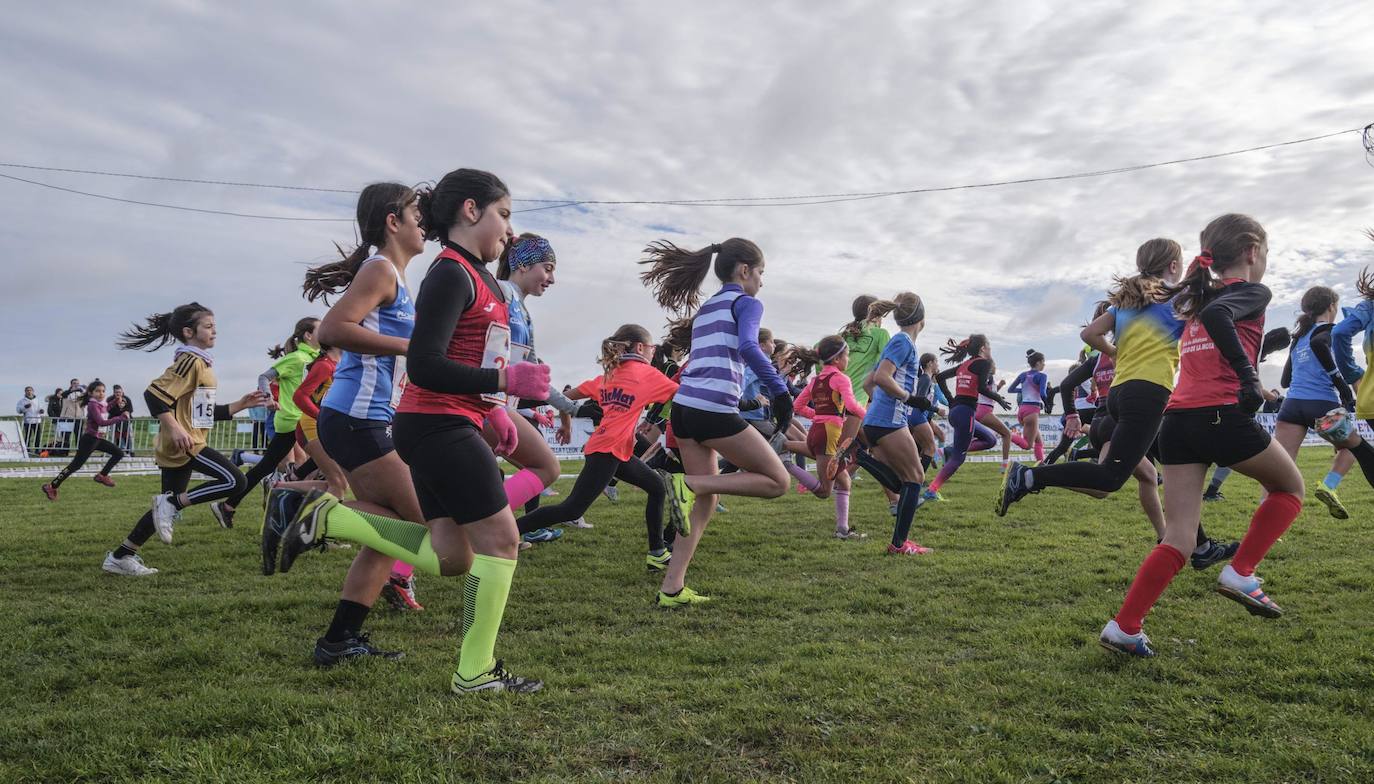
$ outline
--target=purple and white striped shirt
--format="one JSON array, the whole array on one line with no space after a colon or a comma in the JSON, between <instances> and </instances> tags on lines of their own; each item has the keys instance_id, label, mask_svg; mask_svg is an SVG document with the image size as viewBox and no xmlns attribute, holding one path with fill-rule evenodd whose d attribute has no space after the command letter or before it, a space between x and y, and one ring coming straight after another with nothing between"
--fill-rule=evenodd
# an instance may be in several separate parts
<instances>
[{"instance_id":1,"label":"purple and white striped shirt","mask_svg":"<svg viewBox=\"0 0 1374 784\"><path fill-rule=\"evenodd\" d=\"M673 403L700 410L722 413L737 413L743 383L744 369L746 362L771 394L786 392L786 386L775 368L758 346L757 337L763 307L758 300L748 295L737 284L728 284L703 304L694 319L690 357L681 379L681 383Z\"/></svg>"}]
</instances>

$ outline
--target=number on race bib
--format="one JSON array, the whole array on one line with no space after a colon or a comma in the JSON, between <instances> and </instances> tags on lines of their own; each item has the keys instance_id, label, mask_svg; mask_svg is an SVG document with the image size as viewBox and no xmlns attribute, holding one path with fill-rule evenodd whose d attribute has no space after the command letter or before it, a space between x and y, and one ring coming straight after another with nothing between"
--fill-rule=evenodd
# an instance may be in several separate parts
<instances>
[{"instance_id":1,"label":"number on race bib","mask_svg":"<svg viewBox=\"0 0 1374 784\"><path fill-rule=\"evenodd\" d=\"M504 369L508 365L511 352L511 332L507 324L491 323L488 327L481 368L487 368ZM481 400L499 405L505 405L507 397L505 393L482 394Z\"/></svg>"},{"instance_id":2,"label":"number on race bib","mask_svg":"<svg viewBox=\"0 0 1374 784\"><path fill-rule=\"evenodd\" d=\"M408 381L408 377L406 369L406 357L402 355L394 356L394 362L392 374L392 387L390 405L393 410L398 407Z\"/></svg>"},{"instance_id":3,"label":"number on race bib","mask_svg":"<svg viewBox=\"0 0 1374 784\"><path fill-rule=\"evenodd\" d=\"M216 387L200 387L195 390L192 400L191 413L191 424L194 429L208 430L214 428L214 411L216 403Z\"/></svg>"}]
</instances>

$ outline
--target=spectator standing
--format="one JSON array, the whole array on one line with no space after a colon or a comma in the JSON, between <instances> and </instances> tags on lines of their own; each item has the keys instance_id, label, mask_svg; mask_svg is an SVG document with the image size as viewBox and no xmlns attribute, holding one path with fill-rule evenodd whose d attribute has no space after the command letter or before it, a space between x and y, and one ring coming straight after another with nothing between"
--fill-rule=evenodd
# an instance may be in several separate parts
<instances>
[{"instance_id":1,"label":"spectator standing","mask_svg":"<svg viewBox=\"0 0 1374 784\"><path fill-rule=\"evenodd\" d=\"M79 379L73 378L70 382L69 388L62 393L61 419L59 421L59 428L65 428L60 436L61 444L61 454L65 455L70 451L71 443L76 424L84 416L84 402L85 388L80 384Z\"/></svg>"},{"instance_id":2,"label":"spectator standing","mask_svg":"<svg viewBox=\"0 0 1374 784\"><path fill-rule=\"evenodd\" d=\"M123 421L117 421L111 428L111 441L123 450L130 457L134 456L132 440L132 427L133 407L131 399L126 396L121 385L114 385L107 403L108 417L112 420L120 416L126 417Z\"/></svg>"},{"instance_id":3,"label":"spectator standing","mask_svg":"<svg viewBox=\"0 0 1374 784\"><path fill-rule=\"evenodd\" d=\"M25 387L24 395L16 404L16 413L22 417L23 440L28 448L36 452L40 446L39 442L44 412L43 404L37 399L33 387Z\"/></svg>"}]
</instances>

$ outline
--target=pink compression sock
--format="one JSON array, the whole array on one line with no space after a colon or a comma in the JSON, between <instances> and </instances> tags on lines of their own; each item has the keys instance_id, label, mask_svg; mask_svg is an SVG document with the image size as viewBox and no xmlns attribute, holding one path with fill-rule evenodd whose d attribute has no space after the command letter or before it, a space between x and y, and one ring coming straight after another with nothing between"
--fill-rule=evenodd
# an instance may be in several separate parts
<instances>
[{"instance_id":1,"label":"pink compression sock","mask_svg":"<svg viewBox=\"0 0 1374 784\"><path fill-rule=\"evenodd\" d=\"M813 492L818 488L820 483L817 477L794 463L789 461L785 463L788 472L797 479L798 483L808 490Z\"/></svg>"},{"instance_id":2,"label":"pink compression sock","mask_svg":"<svg viewBox=\"0 0 1374 784\"><path fill-rule=\"evenodd\" d=\"M836 516L836 530L843 533L849 530L848 520L849 516L850 491L836 489L833 493L834 497Z\"/></svg>"},{"instance_id":3,"label":"pink compression sock","mask_svg":"<svg viewBox=\"0 0 1374 784\"><path fill-rule=\"evenodd\" d=\"M522 469L506 479L504 483L504 488L508 498L508 503L513 509L522 507L525 503L539 494L546 487L536 473L528 469Z\"/></svg>"},{"instance_id":4,"label":"pink compression sock","mask_svg":"<svg viewBox=\"0 0 1374 784\"><path fill-rule=\"evenodd\" d=\"M391 572L391 576L404 580L408 580L412 575L414 571L414 566L405 562L397 560L393 565Z\"/></svg>"},{"instance_id":5,"label":"pink compression sock","mask_svg":"<svg viewBox=\"0 0 1374 784\"><path fill-rule=\"evenodd\" d=\"M1027 449L1029 446L1023 435L1019 433L1012 433L1010 437L1011 442L1019 448L1023 449Z\"/></svg>"},{"instance_id":6,"label":"pink compression sock","mask_svg":"<svg viewBox=\"0 0 1374 784\"><path fill-rule=\"evenodd\" d=\"M1034 455L1037 461L1043 462L1045 458L1045 453L1043 440L1037 440L1034 445Z\"/></svg>"}]
</instances>

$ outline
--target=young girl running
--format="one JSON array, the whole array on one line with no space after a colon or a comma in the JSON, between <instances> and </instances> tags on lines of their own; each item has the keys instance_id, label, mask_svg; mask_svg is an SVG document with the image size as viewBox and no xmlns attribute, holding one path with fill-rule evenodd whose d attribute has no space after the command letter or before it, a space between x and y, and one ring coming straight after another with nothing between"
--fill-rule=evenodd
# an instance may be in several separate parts
<instances>
[{"instance_id":1,"label":"young girl running","mask_svg":"<svg viewBox=\"0 0 1374 784\"><path fill-rule=\"evenodd\" d=\"M217 388L211 352L217 339L213 312L194 301L148 318L144 326L136 326L123 333L117 344L122 349L153 351L173 341L179 342L171 366L145 389L144 397L151 414L160 421L155 448L155 461L161 470L162 493L153 497L151 510L144 514L123 542L105 557L102 570L115 574L146 577L159 571L144 565L138 550L155 531L166 545L172 542L174 524L185 507L212 501L243 489L247 480L227 458L206 445L206 435L217 421L228 421L238 411L272 402L259 391L250 392L231 404L216 404ZM201 473L212 479L187 491L192 473Z\"/></svg>"},{"instance_id":2,"label":"young girl running","mask_svg":"<svg viewBox=\"0 0 1374 784\"><path fill-rule=\"evenodd\" d=\"M276 360L270 368L258 377L258 389L266 395L270 395L270 385L275 382L278 387L278 407L274 416L275 435L269 443L261 459L247 474L247 486L224 500L211 504L211 512L224 528L232 528L236 509L248 492L276 469L278 465L298 445L295 431L301 415L293 399L295 390L304 378L306 367L317 358L320 352L317 330L319 319L306 316L297 322L291 336L285 344L276 346L268 351L268 355Z\"/></svg>"},{"instance_id":3,"label":"young girl running","mask_svg":"<svg viewBox=\"0 0 1374 784\"><path fill-rule=\"evenodd\" d=\"M932 494L938 494L941 488L965 461L975 435L976 415L980 397L989 399L1006 411L1012 407L991 384L993 368L991 360L991 346L985 334L974 334L958 344L952 338L940 351L952 366L935 377L950 402L948 421L953 429L953 438L946 450L945 462L928 490ZM950 378L955 378L955 388L952 393L946 385Z\"/></svg>"},{"instance_id":4,"label":"young girl running","mask_svg":"<svg viewBox=\"0 0 1374 784\"><path fill-rule=\"evenodd\" d=\"M320 414L320 405L332 384L333 376L336 371L341 350L321 342L319 357L308 365L305 377L293 394L292 401L301 413L296 430L297 442L324 475L328 491L340 497L347 491L347 481L343 471L329 455L318 439L318 418Z\"/></svg>"},{"instance_id":5,"label":"young girl running","mask_svg":"<svg viewBox=\"0 0 1374 784\"><path fill-rule=\"evenodd\" d=\"M569 396L573 399L590 398L598 400L603 412L601 421L584 446L585 460L573 488L563 502L552 506L542 506L517 520L520 531L524 533L580 518L602 492L613 476L644 490L647 496L645 518L649 549L645 564L649 570L665 570L672 559L663 539L663 511L667 490L664 479L634 455L635 429L641 413L649 404L669 401L679 386L649 364L655 347L647 330L636 324L626 324L602 342L599 362L605 370L603 376L585 381Z\"/></svg>"},{"instance_id":6,"label":"young girl running","mask_svg":"<svg viewBox=\"0 0 1374 784\"><path fill-rule=\"evenodd\" d=\"M1183 565L1194 543L1201 513L1203 484L1210 464L1224 465L1257 480L1268 494L1256 511L1234 557L1220 573L1216 591L1244 606L1252 614L1277 619L1283 611L1263 590L1254 569L1302 510L1303 481L1294 461L1252 418L1264 400L1256 366L1270 291L1260 283L1266 269L1268 247L1264 229L1249 216L1230 214L1214 219L1201 233L1202 252L1194 261L1173 304L1187 325L1182 337L1180 374L1160 431L1160 448L1165 476L1164 501L1168 525L1164 539L1144 560L1116 617L1107 623L1099 638L1102 646L1113 652L1145 657L1155 653L1142 629L1142 621Z\"/></svg>"},{"instance_id":7,"label":"young girl running","mask_svg":"<svg viewBox=\"0 0 1374 784\"><path fill-rule=\"evenodd\" d=\"M821 365L822 369L809 383L795 401L795 409L812 422L805 445L816 462L819 480L812 492L821 499L829 497L833 486L836 523L835 537L844 540L858 540L866 537L849 525L849 508L851 481L848 472L832 470L832 463L836 462L844 422L847 415L863 420L867 409L856 401L846 369L850 350L842 337L831 335L821 339L813 351L795 345L790 354L788 368L793 371Z\"/></svg>"},{"instance_id":8,"label":"young girl running","mask_svg":"<svg viewBox=\"0 0 1374 784\"><path fill-rule=\"evenodd\" d=\"M286 572L299 554L332 538L347 539L410 563L431 575L465 576L463 635L458 665L449 685L455 693L501 690L523 693L542 689L542 682L511 674L493 654L517 561L519 535L496 456L514 452L519 434L506 409L506 395L536 400L546 395L549 383L548 367L528 362L510 363L509 305L495 277L487 269L513 240L509 190L494 174L462 168L446 174L433 189L419 192L419 210L426 237L444 245L427 274L415 303L415 323L407 354L408 379L393 423L397 451L410 467L425 526L349 508L327 493L312 492L283 537L280 568ZM500 438L494 451L482 436L482 426L489 421Z\"/></svg>"},{"instance_id":9,"label":"young girl running","mask_svg":"<svg viewBox=\"0 0 1374 784\"><path fill-rule=\"evenodd\" d=\"M745 364L755 371L768 393L776 431L785 431L792 418L793 400L777 369L759 347L757 337L764 306L755 296L763 286L764 256L756 244L746 239L733 238L691 252L666 241L655 242L646 249L648 269L640 275L662 306L679 314L696 308L707 273L713 270L723 287L698 308L692 323L690 358L681 376L681 386L673 398L670 419L686 474L671 474L673 492L669 508L673 523L680 532L657 597L659 606L673 608L710 601L684 585L687 569L716 506L718 494L776 498L786 492L790 480L780 458L767 440L740 417L738 409ZM742 469L727 475L718 475L718 455Z\"/></svg>"},{"instance_id":10,"label":"young girl running","mask_svg":"<svg viewBox=\"0 0 1374 784\"><path fill-rule=\"evenodd\" d=\"M84 431L78 442L77 452L71 461L53 480L42 487L44 493L51 502L57 500L59 487L68 478L83 466L93 452L100 451L110 456L100 471L93 478L96 482L111 488L116 485L109 475L124 456L124 451L104 437L107 427L129 420L127 415L118 415L108 419L105 398L105 384L97 380L88 385L81 399L86 411Z\"/></svg>"},{"instance_id":11,"label":"young girl running","mask_svg":"<svg viewBox=\"0 0 1374 784\"><path fill-rule=\"evenodd\" d=\"M1018 375L1007 389L1009 394L1021 394L1021 400L1017 412L1017 418L1022 428L1022 434L1025 444L1023 448L1031 449L1037 462L1045 462L1045 453L1043 439L1039 430L1039 417L1050 398L1047 376L1044 372L1045 358L1044 354L1029 348L1026 353L1029 369Z\"/></svg>"}]
</instances>

